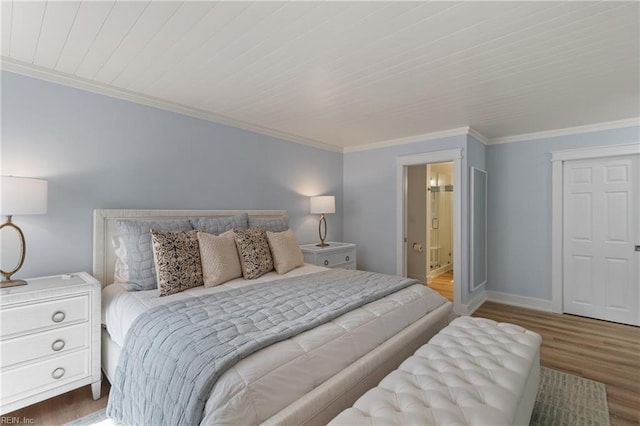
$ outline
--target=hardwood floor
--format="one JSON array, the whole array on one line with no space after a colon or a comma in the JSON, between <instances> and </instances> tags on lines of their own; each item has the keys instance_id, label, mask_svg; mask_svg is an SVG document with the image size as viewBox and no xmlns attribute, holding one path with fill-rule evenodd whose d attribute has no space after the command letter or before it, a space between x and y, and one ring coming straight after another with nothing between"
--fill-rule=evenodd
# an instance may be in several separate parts
<instances>
[{"instance_id":1,"label":"hardwood floor","mask_svg":"<svg viewBox=\"0 0 640 426\"><path fill-rule=\"evenodd\" d=\"M496 303L486 302L472 315L520 325L538 333L543 337L541 352L541 365L551 368L605 383L610 414L611 425L640 425L640 328L570 315L546 313L528 309L508 306Z\"/></svg>"},{"instance_id":2,"label":"hardwood floor","mask_svg":"<svg viewBox=\"0 0 640 426\"><path fill-rule=\"evenodd\" d=\"M449 300L453 302L453 271L448 271L434 278L429 280L428 286L436 291L445 297Z\"/></svg>"},{"instance_id":3,"label":"hardwood floor","mask_svg":"<svg viewBox=\"0 0 640 426\"><path fill-rule=\"evenodd\" d=\"M88 385L44 401L4 415L0 419L0 424L26 424L42 426L58 426L85 416L106 407L107 403L110 386L107 380L103 378L102 383L101 398L95 401L92 398L91 386ZM19 422L8 420L2 420L16 418L20 420Z\"/></svg>"},{"instance_id":4,"label":"hardwood floor","mask_svg":"<svg viewBox=\"0 0 640 426\"><path fill-rule=\"evenodd\" d=\"M611 425L640 425L640 328L573 316L554 314L494 303L486 302L473 315L517 324L542 334L541 364L547 367L606 383ZM104 379L101 400L92 401L90 386L84 387L57 397L8 414L1 418L15 417L33 419L33 425L60 425L98 410L106 406L109 386Z\"/></svg>"}]
</instances>

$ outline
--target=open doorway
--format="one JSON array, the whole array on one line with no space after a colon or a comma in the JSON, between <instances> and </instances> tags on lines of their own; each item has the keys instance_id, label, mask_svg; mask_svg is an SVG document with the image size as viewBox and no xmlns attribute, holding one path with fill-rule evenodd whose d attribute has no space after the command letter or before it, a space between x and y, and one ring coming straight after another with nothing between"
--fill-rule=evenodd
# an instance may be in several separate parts
<instances>
[{"instance_id":1,"label":"open doorway","mask_svg":"<svg viewBox=\"0 0 640 426\"><path fill-rule=\"evenodd\" d=\"M462 148L406 155L397 158L397 226L396 271L397 275L412 277L407 268L411 257L421 258L425 266L418 269L422 277L415 277L423 282L436 284L436 279L429 281L430 264L426 261L429 250L427 239L426 187L427 181L427 165L437 163L451 163L453 171L451 181L454 191L450 192L452 200L452 254L450 260L447 251L444 260L452 263L452 276L447 279L452 280L454 311L461 314L467 311L462 304L462 286L465 281L462 276L462 191ZM422 175L423 188L419 191L424 201L419 203L424 207L422 213L409 215L410 189L408 183L411 170L419 170ZM423 231L409 233L409 229L414 224L418 224L423 227ZM422 242L412 241L413 235L420 237ZM412 169L411 166L423 166L419 168Z\"/></svg>"},{"instance_id":2,"label":"open doorway","mask_svg":"<svg viewBox=\"0 0 640 426\"><path fill-rule=\"evenodd\" d=\"M407 276L420 280L450 300L454 301L453 248L454 237L453 220L453 199L454 187L453 162L442 162L407 166L407 236L408 240L407 265Z\"/></svg>"}]
</instances>

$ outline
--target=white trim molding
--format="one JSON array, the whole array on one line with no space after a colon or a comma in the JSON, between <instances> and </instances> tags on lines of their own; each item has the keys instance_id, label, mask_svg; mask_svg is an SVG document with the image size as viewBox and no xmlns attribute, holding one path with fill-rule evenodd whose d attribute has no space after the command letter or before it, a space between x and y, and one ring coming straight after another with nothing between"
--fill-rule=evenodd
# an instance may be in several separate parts
<instances>
[{"instance_id":1,"label":"white trim molding","mask_svg":"<svg viewBox=\"0 0 640 426\"><path fill-rule=\"evenodd\" d=\"M640 154L640 143L607 146L570 150L554 151L551 156L552 166L552 248L551 252L552 280L552 298L550 307L553 312L563 313L563 258L563 173L564 161L611 157L636 154Z\"/></svg>"},{"instance_id":2,"label":"white trim molding","mask_svg":"<svg viewBox=\"0 0 640 426\"><path fill-rule=\"evenodd\" d=\"M488 138L481 134L473 128L469 127L468 130L468 134L484 144L485 145L487 145L491 142Z\"/></svg>"},{"instance_id":3,"label":"white trim molding","mask_svg":"<svg viewBox=\"0 0 640 426\"><path fill-rule=\"evenodd\" d=\"M343 148L280 131L215 114L199 109L111 86L64 73L25 63L2 56L0 63L3 70L71 87L114 98L185 115L232 127L280 139L286 141L334 152L343 153Z\"/></svg>"},{"instance_id":4,"label":"white trim molding","mask_svg":"<svg viewBox=\"0 0 640 426\"><path fill-rule=\"evenodd\" d=\"M553 312L552 305L552 301L542 299L534 298L507 293L492 291L486 291L486 297L488 301L509 305L533 309L548 312Z\"/></svg>"},{"instance_id":5,"label":"white trim molding","mask_svg":"<svg viewBox=\"0 0 640 426\"><path fill-rule=\"evenodd\" d=\"M462 309L460 312L465 315L472 315L484 302L488 300L487 297L486 291L481 293L475 297L466 305L462 305ZM455 311L458 312L460 311Z\"/></svg>"},{"instance_id":6,"label":"white trim molding","mask_svg":"<svg viewBox=\"0 0 640 426\"><path fill-rule=\"evenodd\" d=\"M407 180L407 166L453 161L454 182L462 182L462 168L463 148L449 150L429 152L396 157L396 275L406 276L406 202ZM453 222L454 230L460 230L454 233L453 249L454 291L454 311L463 313L466 308L462 306L462 265L461 261L462 245L462 191L454 191Z\"/></svg>"},{"instance_id":7,"label":"white trim molding","mask_svg":"<svg viewBox=\"0 0 640 426\"><path fill-rule=\"evenodd\" d=\"M607 157L640 154L640 143L635 144L631 144L611 146L602 146L590 148L568 150L556 151L552 152L552 161L558 161L579 160L597 158L603 158Z\"/></svg>"},{"instance_id":8,"label":"white trim molding","mask_svg":"<svg viewBox=\"0 0 640 426\"><path fill-rule=\"evenodd\" d=\"M603 131L636 126L640 126L640 116L634 118L626 119L593 124L557 129L546 131L536 132L489 139L488 144L492 145L541 139L579 134L599 131Z\"/></svg>"},{"instance_id":9,"label":"white trim molding","mask_svg":"<svg viewBox=\"0 0 640 426\"><path fill-rule=\"evenodd\" d=\"M422 142L450 137L471 135L484 143L487 139L476 131L469 127L462 127L441 131L395 139L388 140L360 145L349 147L345 147L343 150L344 153L372 150L396 146L409 144L418 142Z\"/></svg>"},{"instance_id":10,"label":"white trim molding","mask_svg":"<svg viewBox=\"0 0 640 426\"><path fill-rule=\"evenodd\" d=\"M640 117L572 127L493 138L486 137L470 126L466 126L404 137L346 147L339 146L238 120L181 104L172 102L90 80L2 56L0 62L0 69L19 74L115 98L177 113L269 136L283 140L333 152L348 153L384 148L451 137L469 135L486 145L490 145L525 141L615 129L636 126L640 126Z\"/></svg>"}]
</instances>

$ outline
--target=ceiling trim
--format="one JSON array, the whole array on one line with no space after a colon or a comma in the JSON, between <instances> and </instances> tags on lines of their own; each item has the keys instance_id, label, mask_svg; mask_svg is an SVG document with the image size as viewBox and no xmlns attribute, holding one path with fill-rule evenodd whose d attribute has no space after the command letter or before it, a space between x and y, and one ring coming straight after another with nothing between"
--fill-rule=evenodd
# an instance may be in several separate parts
<instances>
[{"instance_id":1,"label":"ceiling trim","mask_svg":"<svg viewBox=\"0 0 640 426\"><path fill-rule=\"evenodd\" d=\"M481 142L485 145L488 145L489 143L489 139L484 136L474 129L470 127L469 128L469 135L473 136L473 137Z\"/></svg>"},{"instance_id":2,"label":"ceiling trim","mask_svg":"<svg viewBox=\"0 0 640 426\"><path fill-rule=\"evenodd\" d=\"M41 67L2 56L0 62L0 69L19 74L68 86L115 98L210 121L219 124L226 125L283 140L337 153L348 153L371 150L469 134L486 145L493 145L556 137L636 126L640 126L640 117L558 129L494 138L487 138L469 126L377 142L349 147L341 147L287 133L214 114L195 108L118 88Z\"/></svg>"},{"instance_id":3,"label":"ceiling trim","mask_svg":"<svg viewBox=\"0 0 640 426\"><path fill-rule=\"evenodd\" d=\"M344 147L344 153L349 153L383 148L409 144L419 142L423 142L436 139L472 134L476 137L477 132L471 133L472 129L468 126L453 129L412 136L367 144L349 147ZM477 138L480 140L487 140L482 136Z\"/></svg>"},{"instance_id":4,"label":"ceiling trim","mask_svg":"<svg viewBox=\"0 0 640 426\"><path fill-rule=\"evenodd\" d=\"M165 110L241 129L316 148L340 153L344 152L341 147L293 135L283 132L214 114L195 108L188 107L184 105L121 89L41 67L2 56L0 62L0 68L7 71L56 83L127 101Z\"/></svg>"},{"instance_id":5,"label":"ceiling trim","mask_svg":"<svg viewBox=\"0 0 640 426\"><path fill-rule=\"evenodd\" d=\"M578 126L539 132L529 133L497 138L489 139L488 145L491 145L518 142L539 139L543 139L592 132L610 130L627 127L640 126L640 117L627 119L605 122L588 125Z\"/></svg>"}]
</instances>

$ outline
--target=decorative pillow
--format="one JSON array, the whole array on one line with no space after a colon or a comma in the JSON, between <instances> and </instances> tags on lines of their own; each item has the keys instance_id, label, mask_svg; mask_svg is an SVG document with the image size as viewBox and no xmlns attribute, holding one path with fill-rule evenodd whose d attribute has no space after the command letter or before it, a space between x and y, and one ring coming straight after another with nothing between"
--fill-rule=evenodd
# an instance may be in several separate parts
<instances>
[{"instance_id":1,"label":"decorative pillow","mask_svg":"<svg viewBox=\"0 0 640 426\"><path fill-rule=\"evenodd\" d=\"M249 217L248 222L249 228L259 227L263 227L266 231L275 232L281 232L289 229L288 216L284 216L277 218L271 218Z\"/></svg>"},{"instance_id":2,"label":"decorative pillow","mask_svg":"<svg viewBox=\"0 0 640 426\"><path fill-rule=\"evenodd\" d=\"M266 236L265 228L259 227L257 228L250 228L245 230L237 229L233 230L236 244L241 264L242 274L245 279L253 279L273 270L273 263Z\"/></svg>"},{"instance_id":3,"label":"decorative pillow","mask_svg":"<svg viewBox=\"0 0 640 426\"><path fill-rule=\"evenodd\" d=\"M203 285L203 279L197 231L179 232L167 232L151 230L154 259L157 273L160 296L164 296L180 292L190 288Z\"/></svg>"},{"instance_id":4,"label":"decorative pillow","mask_svg":"<svg viewBox=\"0 0 640 426\"><path fill-rule=\"evenodd\" d=\"M188 220L147 221L137 220L116 220L116 227L124 245L126 254L126 263L129 273L128 282L130 283L129 290L148 290L157 288L157 281L151 239L151 229L162 231L188 231L193 229Z\"/></svg>"},{"instance_id":5,"label":"decorative pillow","mask_svg":"<svg viewBox=\"0 0 640 426\"><path fill-rule=\"evenodd\" d=\"M112 238L112 243L116 257L114 272L114 282L121 283L128 283L130 279L129 276L129 269L127 263L127 257L126 248L121 237L120 236L116 236Z\"/></svg>"},{"instance_id":6,"label":"decorative pillow","mask_svg":"<svg viewBox=\"0 0 640 426\"><path fill-rule=\"evenodd\" d=\"M199 244L202 267L203 279L205 287L213 287L235 278L242 277L242 270L237 250L233 231L227 231L218 236L211 234L198 231L197 236Z\"/></svg>"},{"instance_id":7,"label":"decorative pillow","mask_svg":"<svg viewBox=\"0 0 640 426\"><path fill-rule=\"evenodd\" d=\"M304 266L304 258L294 233L290 229L282 232L273 232L267 231L266 234L272 256L275 269L278 274L284 274L300 266Z\"/></svg>"},{"instance_id":8,"label":"decorative pillow","mask_svg":"<svg viewBox=\"0 0 640 426\"><path fill-rule=\"evenodd\" d=\"M217 235L235 228L242 229L246 229L248 226L248 213L242 213L235 216L211 217L202 217L190 218L189 221L195 230Z\"/></svg>"}]
</instances>

